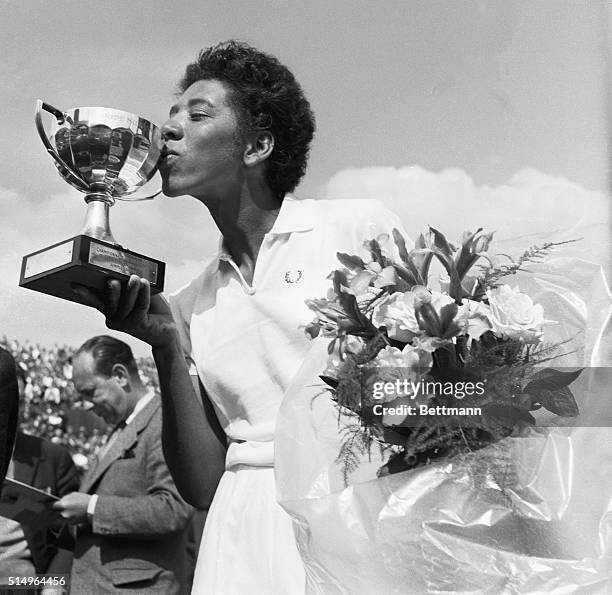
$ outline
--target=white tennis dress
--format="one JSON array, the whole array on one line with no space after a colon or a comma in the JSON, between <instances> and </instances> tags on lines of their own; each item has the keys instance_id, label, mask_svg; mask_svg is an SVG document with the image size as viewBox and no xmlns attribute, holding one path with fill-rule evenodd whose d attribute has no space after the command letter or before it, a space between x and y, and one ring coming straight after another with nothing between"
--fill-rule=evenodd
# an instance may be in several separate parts
<instances>
[{"instance_id":1,"label":"white tennis dress","mask_svg":"<svg viewBox=\"0 0 612 595\"><path fill-rule=\"evenodd\" d=\"M264 238L257 260L252 286L247 284L228 254L222 248L218 256L208 263L202 274L170 298L174 316L179 325L185 352L204 386L228 438L226 467L207 518L199 554L192 593L200 595L301 595L305 588L304 569L295 543L291 519L276 502L274 475L274 435L277 413L287 387L302 363L310 344L303 327L314 317L303 301L324 296L331 285L327 277L332 270L340 267L335 252L363 253L363 241L400 227L399 220L375 200L315 201L286 197L273 228ZM203 452L202 465L207 463Z\"/></svg>"}]
</instances>

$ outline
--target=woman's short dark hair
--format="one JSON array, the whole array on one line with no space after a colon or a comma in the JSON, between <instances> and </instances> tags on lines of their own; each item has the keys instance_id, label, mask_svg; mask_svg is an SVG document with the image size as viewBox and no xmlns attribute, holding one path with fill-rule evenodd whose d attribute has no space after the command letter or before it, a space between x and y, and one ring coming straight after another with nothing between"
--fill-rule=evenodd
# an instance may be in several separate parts
<instances>
[{"instance_id":1,"label":"woman's short dark hair","mask_svg":"<svg viewBox=\"0 0 612 595\"><path fill-rule=\"evenodd\" d=\"M75 353L75 357L82 353L88 353L92 355L95 365L95 372L100 375L107 378L112 377L112 369L114 365L118 363L124 365L131 376L138 376L138 368L136 363L130 346L118 339L107 335L101 335L93 337L85 342Z\"/></svg>"},{"instance_id":2,"label":"woman's short dark hair","mask_svg":"<svg viewBox=\"0 0 612 595\"><path fill-rule=\"evenodd\" d=\"M315 128L315 118L301 87L288 68L281 64L277 58L260 51L246 43L230 40L202 50L196 61L188 65L179 86L181 93L198 80L218 80L229 86L231 106L236 109L240 125L245 132L265 130L271 133L275 141L273 152L267 161L266 179L270 187L279 198L294 190L305 173L309 151Z\"/></svg>"}]
</instances>

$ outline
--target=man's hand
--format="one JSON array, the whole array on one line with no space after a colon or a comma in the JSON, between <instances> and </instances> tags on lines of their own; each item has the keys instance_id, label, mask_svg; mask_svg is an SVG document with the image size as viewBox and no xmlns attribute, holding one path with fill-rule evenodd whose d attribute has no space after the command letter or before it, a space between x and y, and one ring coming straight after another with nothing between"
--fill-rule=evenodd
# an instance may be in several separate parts
<instances>
[{"instance_id":1,"label":"man's hand","mask_svg":"<svg viewBox=\"0 0 612 595\"><path fill-rule=\"evenodd\" d=\"M88 522L87 513L87 508L92 495L79 492L73 492L66 495L58 501L53 503L52 508L60 512L60 515L71 524L80 524Z\"/></svg>"},{"instance_id":2,"label":"man's hand","mask_svg":"<svg viewBox=\"0 0 612 595\"><path fill-rule=\"evenodd\" d=\"M177 330L168 304L161 293L151 297L149 281L133 274L128 281L126 288L123 292L119 280L108 280L106 292L102 295L82 285L73 284L73 290L83 303L99 310L106 317L106 324L108 328L125 332L155 347L163 347L177 340Z\"/></svg>"}]
</instances>

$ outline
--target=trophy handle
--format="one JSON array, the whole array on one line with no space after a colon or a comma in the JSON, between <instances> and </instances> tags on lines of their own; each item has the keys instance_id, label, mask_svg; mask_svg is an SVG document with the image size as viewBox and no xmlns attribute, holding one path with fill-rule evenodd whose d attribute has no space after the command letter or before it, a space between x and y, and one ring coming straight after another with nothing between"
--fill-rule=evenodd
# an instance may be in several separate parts
<instances>
[{"instance_id":1,"label":"trophy handle","mask_svg":"<svg viewBox=\"0 0 612 595\"><path fill-rule=\"evenodd\" d=\"M144 197L138 198L122 197L118 196L114 197L115 199L116 200L128 202L138 202L142 201L151 200L158 196L158 195L162 193L162 189L161 188L154 193L154 194Z\"/></svg>"},{"instance_id":2,"label":"trophy handle","mask_svg":"<svg viewBox=\"0 0 612 595\"><path fill-rule=\"evenodd\" d=\"M48 152L56 163L62 176L67 177L78 186L86 191L89 190L89 185L66 164L49 141L48 137L43 124L41 116L42 109L48 112L55 117L60 125L66 122L70 125L74 124L70 116L56 108L38 99L36 103L35 118L35 123L40 137Z\"/></svg>"}]
</instances>

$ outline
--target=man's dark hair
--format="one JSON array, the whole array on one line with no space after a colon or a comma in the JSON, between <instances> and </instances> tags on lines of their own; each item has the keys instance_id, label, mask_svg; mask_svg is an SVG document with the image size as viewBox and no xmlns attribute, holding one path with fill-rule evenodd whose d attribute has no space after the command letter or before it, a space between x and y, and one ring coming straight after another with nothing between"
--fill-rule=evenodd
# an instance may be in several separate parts
<instances>
[{"instance_id":1,"label":"man's dark hair","mask_svg":"<svg viewBox=\"0 0 612 595\"><path fill-rule=\"evenodd\" d=\"M262 52L243 42L230 40L202 50L196 61L188 65L179 86L181 93L198 80L218 80L227 85L230 93L229 99L238 116L241 128L247 132L258 131L269 131L275 139L274 149L267 161L266 179L270 187L279 198L294 190L305 172L309 151L315 128L315 118L299 84L287 67L281 64L276 57Z\"/></svg>"},{"instance_id":2,"label":"man's dark hair","mask_svg":"<svg viewBox=\"0 0 612 595\"><path fill-rule=\"evenodd\" d=\"M107 335L100 335L88 339L76 352L74 357L83 353L90 353L94 359L95 365L95 372L100 375L109 378L112 374L112 369L115 364L121 364L125 366L131 376L138 376L138 368L136 363L130 346L118 339Z\"/></svg>"}]
</instances>

